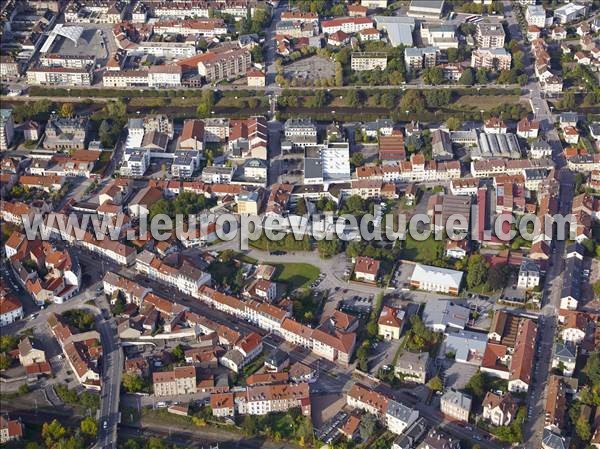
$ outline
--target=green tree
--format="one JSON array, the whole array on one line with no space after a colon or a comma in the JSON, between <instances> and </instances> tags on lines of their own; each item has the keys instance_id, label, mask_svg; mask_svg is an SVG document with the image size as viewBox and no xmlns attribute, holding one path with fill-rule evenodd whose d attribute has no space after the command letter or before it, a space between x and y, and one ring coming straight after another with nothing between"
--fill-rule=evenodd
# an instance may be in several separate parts
<instances>
[{"instance_id":1,"label":"green tree","mask_svg":"<svg viewBox=\"0 0 600 449\"><path fill-rule=\"evenodd\" d=\"M576 432L579 437L582 441L587 442L591 439L592 433L590 424L588 420L585 416L579 416L576 422L575 427Z\"/></svg>"},{"instance_id":2,"label":"green tree","mask_svg":"<svg viewBox=\"0 0 600 449\"><path fill-rule=\"evenodd\" d=\"M529 80L529 78L527 74L522 74L518 76L517 81L520 86L526 86Z\"/></svg>"},{"instance_id":3,"label":"green tree","mask_svg":"<svg viewBox=\"0 0 600 449\"><path fill-rule=\"evenodd\" d=\"M380 104L389 109L393 109L396 104L396 98L394 94L392 93L386 92L388 93L384 93L381 97Z\"/></svg>"},{"instance_id":4,"label":"green tree","mask_svg":"<svg viewBox=\"0 0 600 449\"><path fill-rule=\"evenodd\" d=\"M362 440L366 440L372 436L375 431L377 423L376 417L370 413L366 413L362 418L360 422L359 428L359 432Z\"/></svg>"},{"instance_id":5,"label":"green tree","mask_svg":"<svg viewBox=\"0 0 600 449\"><path fill-rule=\"evenodd\" d=\"M457 61L458 59L458 49L453 48L449 48L448 50L447 48L447 55L448 61L449 63L453 63Z\"/></svg>"},{"instance_id":6,"label":"green tree","mask_svg":"<svg viewBox=\"0 0 600 449\"><path fill-rule=\"evenodd\" d=\"M562 109L572 109L576 107L576 101L575 94L572 92L565 92L562 99L560 103Z\"/></svg>"},{"instance_id":7,"label":"green tree","mask_svg":"<svg viewBox=\"0 0 600 449\"><path fill-rule=\"evenodd\" d=\"M1 353L0 354L0 370L5 370L11 367L12 361L10 357L4 352L3 352Z\"/></svg>"},{"instance_id":8,"label":"green tree","mask_svg":"<svg viewBox=\"0 0 600 449\"><path fill-rule=\"evenodd\" d=\"M96 421L91 417L85 417L80 423L80 429L83 434L88 436L91 437L95 437L97 433L98 429L98 425Z\"/></svg>"},{"instance_id":9,"label":"green tree","mask_svg":"<svg viewBox=\"0 0 600 449\"><path fill-rule=\"evenodd\" d=\"M427 385L431 390L436 392L438 391L442 391L443 389L443 384L441 380L438 376L434 376L427 384Z\"/></svg>"},{"instance_id":10,"label":"green tree","mask_svg":"<svg viewBox=\"0 0 600 449\"><path fill-rule=\"evenodd\" d=\"M505 263L504 264L496 265L489 268L486 281L488 289L494 291L499 290L505 286L509 275L508 268Z\"/></svg>"},{"instance_id":11,"label":"green tree","mask_svg":"<svg viewBox=\"0 0 600 449\"><path fill-rule=\"evenodd\" d=\"M307 209L305 199L301 198L296 202L295 213L298 215L306 215L307 213Z\"/></svg>"},{"instance_id":12,"label":"green tree","mask_svg":"<svg viewBox=\"0 0 600 449\"><path fill-rule=\"evenodd\" d=\"M250 415L246 415L243 420L242 423L242 428L244 432L248 435L256 435L257 433L258 428L257 424L256 419L254 416Z\"/></svg>"},{"instance_id":13,"label":"green tree","mask_svg":"<svg viewBox=\"0 0 600 449\"><path fill-rule=\"evenodd\" d=\"M335 85L338 87L342 87L344 84L343 67L342 65L339 61L335 63Z\"/></svg>"},{"instance_id":14,"label":"green tree","mask_svg":"<svg viewBox=\"0 0 600 449\"><path fill-rule=\"evenodd\" d=\"M17 348L19 341L18 337L17 337L13 335L3 335L1 336L0 337L0 352L7 352Z\"/></svg>"},{"instance_id":15,"label":"green tree","mask_svg":"<svg viewBox=\"0 0 600 449\"><path fill-rule=\"evenodd\" d=\"M346 104L351 107L358 107L362 105L362 103L361 92L357 90L351 90L346 96Z\"/></svg>"},{"instance_id":16,"label":"green tree","mask_svg":"<svg viewBox=\"0 0 600 449\"><path fill-rule=\"evenodd\" d=\"M487 280L489 265L481 255L473 255L469 257L467 268L467 283L470 289L481 285Z\"/></svg>"},{"instance_id":17,"label":"green tree","mask_svg":"<svg viewBox=\"0 0 600 449\"><path fill-rule=\"evenodd\" d=\"M185 359L184 351L182 346L179 344L171 351L171 355L175 363L182 363Z\"/></svg>"},{"instance_id":18,"label":"green tree","mask_svg":"<svg viewBox=\"0 0 600 449\"><path fill-rule=\"evenodd\" d=\"M584 371L591 382L594 388L600 387L600 352L596 351L589 356L585 366Z\"/></svg>"},{"instance_id":19,"label":"green tree","mask_svg":"<svg viewBox=\"0 0 600 449\"><path fill-rule=\"evenodd\" d=\"M73 103L63 103L59 111L59 116L64 118L68 118L73 117L73 116L75 112L74 108Z\"/></svg>"},{"instance_id":20,"label":"green tree","mask_svg":"<svg viewBox=\"0 0 600 449\"><path fill-rule=\"evenodd\" d=\"M446 124L449 130L454 131L459 130L462 124L461 120L456 117L452 116L447 119Z\"/></svg>"},{"instance_id":21,"label":"green tree","mask_svg":"<svg viewBox=\"0 0 600 449\"><path fill-rule=\"evenodd\" d=\"M197 115L201 118L205 118L210 116L216 101L214 92L210 89L202 90L201 98L199 103L197 107Z\"/></svg>"},{"instance_id":22,"label":"green tree","mask_svg":"<svg viewBox=\"0 0 600 449\"><path fill-rule=\"evenodd\" d=\"M477 84L487 84L488 82L488 78L487 71L483 68L481 68L477 70L476 75L476 80Z\"/></svg>"},{"instance_id":23,"label":"green tree","mask_svg":"<svg viewBox=\"0 0 600 449\"><path fill-rule=\"evenodd\" d=\"M422 93L415 89L411 89L406 92L403 96L401 100L400 105L401 111L417 112L421 112L425 110L425 100Z\"/></svg>"},{"instance_id":24,"label":"green tree","mask_svg":"<svg viewBox=\"0 0 600 449\"><path fill-rule=\"evenodd\" d=\"M594 295L596 298L600 297L600 280L599 280L595 282L594 281L593 288Z\"/></svg>"},{"instance_id":25,"label":"green tree","mask_svg":"<svg viewBox=\"0 0 600 449\"><path fill-rule=\"evenodd\" d=\"M423 79L426 84L434 85L438 85L444 82L443 72L441 67L432 67L424 70L423 75Z\"/></svg>"},{"instance_id":26,"label":"green tree","mask_svg":"<svg viewBox=\"0 0 600 449\"><path fill-rule=\"evenodd\" d=\"M147 440L146 445L146 449L168 449L168 447L164 439L157 437L151 437Z\"/></svg>"},{"instance_id":27,"label":"green tree","mask_svg":"<svg viewBox=\"0 0 600 449\"><path fill-rule=\"evenodd\" d=\"M466 68L460 78L458 82L462 85L472 86L475 82L473 70L472 68Z\"/></svg>"},{"instance_id":28,"label":"green tree","mask_svg":"<svg viewBox=\"0 0 600 449\"><path fill-rule=\"evenodd\" d=\"M363 154L359 152L355 152L352 156L350 161L353 166L356 167L362 166L364 162L364 156Z\"/></svg>"},{"instance_id":29,"label":"green tree","mask_svg":"<svg viewBox=\"0 0 600 449\"><path fill-rule=\"evenodd\" d=\"M317 247L319 254L322 258L329 258L341 252L342 248L342 244L339 238L334 236L332 239L324 239L317 241Z\"/></svg>"},{"instance_id":30,"label":"green tree","mask_svg":"<svg viewBox=\"0 0 600 449\"><path fill-rule=\"evenodd\" d=\"M66 436L67 432L66 428L55 419L51 423L45 422L42 427L41 435L44 442L47 447L50 448L61 439Z\"/></svg>"},{"instance_id":31,"label":"green tree","mask_svg":"<svg viewBox=\"0 0 600 449\"><path fill-rule=\"evenodd\" d=\"M133 393L142 391L144 386L144 382L142 378L138 375L133 373L125 373L123 376L122 383L125 390L130 393Z\"/></svg>"},{"instance_id":32,"label":"green tree","mask_svg":"<svg viewBox=\"0 0 600 449\"><path fill-rule=\"evenodd\" d=\"M488 382L486 374L478 370L470 379L466 385L465 390L472 396L477 399L482 400L487 391L487 386Z\"/></svg>"}]
</instances>

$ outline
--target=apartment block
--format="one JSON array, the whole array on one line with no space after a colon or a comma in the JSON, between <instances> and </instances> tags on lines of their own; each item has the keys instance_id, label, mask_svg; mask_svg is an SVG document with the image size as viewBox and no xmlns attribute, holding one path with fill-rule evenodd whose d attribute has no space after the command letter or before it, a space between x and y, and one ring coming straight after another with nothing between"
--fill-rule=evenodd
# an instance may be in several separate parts
<instances>
[{"instance_id":1,"label":"apartment block","mask_svg":"<svg viewBox=\"0 0 600 449\"><path fill-rule=\"evenodd\" d=\"M473 50L471 58L471 67L476 68L480 68L500 70L509 70L511 66L512 56L503 48L478 48L480 49Z\"/></svg>"},{"instance_id":2,"label":"apartment block","mask_svg":"<svg viewBox=\"0 0 600 449\"><path fill-rule=\"evenodd\" d=\"M387 65L387 54L383 53L365 52L353 52L351 56L351 66L352 70L359 71L364 71L373 70L377 68L384 70Z\"/></svg>"},{"instance_id":3,"label":"apartment block","mask_svg":"<svg viewBox=\"0 0 600 449\"><path fill-rule=\"evenodd\" d=\"M180 366L175 368L171 371L157 372L153 373L153 380L154 396L169 396L190 394L194 394L197 392L196 369L194 366Z\"/></svg>"},{"instance_id":4,"label":"apartment block","mask_svg":"<svg viewBox=\"0 0 600 449\"><path fill-rule=\"evenodd\" d=\"M498 23L484 22L477 23L475 39L478 48L503 48L505 41L505 33L502 24Z\"/></svg>"},{"instance_id":5,"label":"apartment block","mask_svg":"<svg viewBox=\"0 0 600 449\"><path fill-rule=\"evenodd\" d=\"M434 67L437 63L437 56L439 49L435 47L426 47L422 48L413 47L405 49L405 62L407 70L418 71L422 69Z\"/></svg>"},{"instance_id":6,"label":"apartment block","mask_svg":"<svg viewBox=\"0 0 600 449\"><path fill-rule=\"evenodd\" d=\"M205 77L206 81L210 83L218 82L223 80L236 78L245 75L251 67L251 55L249 50L245 49L231 49L221 52L209 52L201 56L197 65L199 75Z\"/></svg>"}]
</instances>

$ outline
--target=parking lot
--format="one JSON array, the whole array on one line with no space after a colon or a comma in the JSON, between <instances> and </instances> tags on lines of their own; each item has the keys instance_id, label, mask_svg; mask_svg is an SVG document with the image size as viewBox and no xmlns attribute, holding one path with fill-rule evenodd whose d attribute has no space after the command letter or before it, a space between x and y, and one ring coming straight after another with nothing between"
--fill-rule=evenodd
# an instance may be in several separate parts
<instances>
[{"instance_id":1,"label":"parking lot","mask_svg":"<svg viewBox=\"0 0 600 449\"><path fill-rule=\"evenodd\" d=\"M312 57L294 62L284 67L284 77L291 80L307 80L328 79L334 77L335 73L335 66L332 60L319 56L312 56Z\"/></svg>"},{"instance_id":2,"label":"parking lot","mask_svg":"<svg viewBox=\"0 0 600 449\"><path fill-rule=\"evenodd\" d=\"M343 411L339 411L334 417L324 423L316 432L318 439L328 444L337 438L340 433L339 430L345 423L349 416L347 412Z\"/></svg>"},{"instance_id":3,"label":"parking lot","mask_svg":"<svg viewBox=\"0 0 600 449\"><path fill-rule=\"evenodd\" d=\"M438 362L440 370L440 378L442 379L445 390L451 388L459 390L463 389L472 377L478 370L478 366L464 363L460 363L450 359L438 359Z\"/></svg>"}]
</instances>

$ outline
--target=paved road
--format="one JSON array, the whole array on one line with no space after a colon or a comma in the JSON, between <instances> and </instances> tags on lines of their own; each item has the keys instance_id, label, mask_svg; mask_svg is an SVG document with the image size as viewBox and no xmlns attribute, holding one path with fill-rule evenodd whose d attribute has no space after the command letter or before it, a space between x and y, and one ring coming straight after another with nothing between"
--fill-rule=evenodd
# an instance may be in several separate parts
<instances>
[{"instance_id":1,"label":"paved road","mask_svg":"<svg viewBox=\"0 0 600 449\"><path fill-rule=\"evenodd\" d=\"M275 62L277 58L276 49L276 43L274 38L276 34L276 24L281 20L281 13L287 9L287 0L281 0L273 11L272 21L269 27L266 31L265 38L265 48L266 80L267 89L272 91L278 88L275 82L276 73L275 66Z\"/></svg>"},{"instance_id":2,"label":"paved road","mask_svg":"<svg viewBox=\"0 0 600 449\"><path fill-rule=\"evenodd\" d=\"M98 330L101 336L101 340L103 349L103 379L101 395L101 402L99 414L99 427L97 447L103 449L116 448L117 440L117 427L119 420L119 411L120 389L123 368L124 366L124 355L120 344L115 321L110 313L105 315L110 318L105 320L101 319L98 326ZM109 310L105 297L102 294L97 301L102 304L103 310Z\"/></svg>"}]
</instances>

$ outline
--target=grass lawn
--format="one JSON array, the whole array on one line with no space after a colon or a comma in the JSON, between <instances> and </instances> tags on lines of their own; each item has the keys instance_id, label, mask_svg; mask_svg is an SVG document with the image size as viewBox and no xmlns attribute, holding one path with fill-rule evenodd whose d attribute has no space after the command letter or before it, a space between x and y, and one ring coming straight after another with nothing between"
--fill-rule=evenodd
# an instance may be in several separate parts
<instances>
[{"instance_id":1,"label":"grass lawn","mask_svg":"<svg viewBox=\"0 0 600 449\"><path fill-rule=\"evenodd\" d=\"M301 287L305 287L312 283L320 274L320 270L315 266L304 263L289 263L285 264L280 264L276 265L276 270L277 274L274 281L286 283L291 290Z\"/></svg>"},{"instance_id":2,"label":"grass lawn","mask_svg":"<svg viewBox=\"0 0 600 449\"><path fill-rule=\"evenodd\" d=\"M503 104L518 104L520 99L518 95L492 95L488 96L480 95L474 95L472 96L466 95L461 97L450 106L457 109L466 108L474 108L486 110L495 108Z\"/></svg>"},{"instance_id":3,"label":"grass lawn","mask_svg":"<svg viewBox=\"0 0 600 449\"><path fill-rule=\"evenodd\" d=\"M427 264L430 264L438 258L441 251L443 255L443 241L436 241L432 236L426 240L420 241L415 240L409 235L407 235L402 252L402 258L405 259Z\"/></svg>"}]
</instances>

